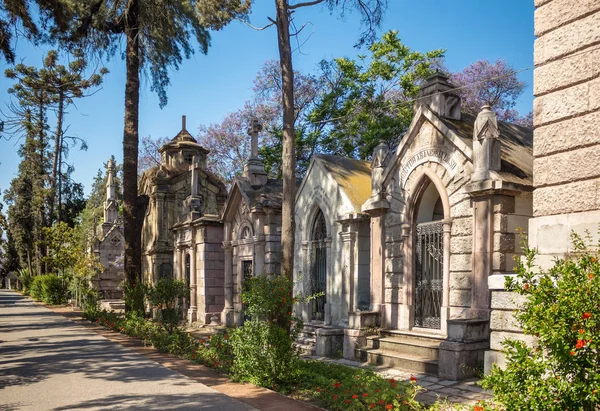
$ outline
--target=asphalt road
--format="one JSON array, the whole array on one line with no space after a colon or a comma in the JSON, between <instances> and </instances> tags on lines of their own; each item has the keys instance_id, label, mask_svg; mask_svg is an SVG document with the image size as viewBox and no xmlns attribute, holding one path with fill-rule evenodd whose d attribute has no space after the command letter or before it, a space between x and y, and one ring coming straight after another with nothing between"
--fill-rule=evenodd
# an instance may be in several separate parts
<instances>
[{"instance_id":1,"label":"asphalt road","mask_svg":"<svg viewBox=\"0 0 600 411\"><path fill-rule=\"evenodd\" d=\"M253 410L250 406L231 398L148 359L81 326L9 290L0 290L0 410L72 410L76 409L99 410Z\"/></svg>"}]
</instances>

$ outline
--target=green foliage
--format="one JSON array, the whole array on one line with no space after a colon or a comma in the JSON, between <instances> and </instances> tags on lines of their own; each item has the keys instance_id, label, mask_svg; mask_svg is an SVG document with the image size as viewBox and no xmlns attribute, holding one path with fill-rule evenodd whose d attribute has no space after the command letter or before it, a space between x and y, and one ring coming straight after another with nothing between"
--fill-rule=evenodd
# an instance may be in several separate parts
<instances>
[{"instance_id":1,"label":"green foliage","mask_svg":"<svg viewBox=\"0 0 600 411\"><path fill-rule=\"evenodd\" d=\"M301 361L297 372L298 388L303 394L317 400L321 406L329 410L364 410L368 409L419 410L424 408L415 399L416 395L422 390L418 385L418 381L414 379L408 384L391 379L386 379L369 370L348 367L336 364L331 364L319 361Z\"/></svg>"},{"instance_id":2,"label":"green foliage","mask_svg":"<svg viewBox=\"0 0 600 411\"><path fill-rule=\"evenodd\" d=\"M153 307L157 309L157 320L165 325L170 331L174 331L182 317L182 306L177 303L188 295L189 289L185 282L166 278L161 278L154 284L146 288L146 298Z\"/></svg>"},{"instance_id":3,"label":"green foliage","mask_svg":"<svg viewBox=\"0 0 600 411\"><path fill-rule=\"evenodd\" d=\"M302 326L301 321L292 315L291 306L297 300L292 297L293 282L282 276L259 276L247 280L245 284L246 289L242 294L242 300L245 306L245 314L250 317L242 326L232 331L231 338L231 345L233 353L232 375L239 380L248 381L254 384L267 387L283 387L288 386L292 383L298 362L298 356L293 345L298 332Z\"/></svg>"},{"instance_id":4,"label":"green foliage","mask_svg":"<svg viewBox=\"0 0 600 411\"><path fill-rule=\"evenodd\" d=\"M44 274L46 275L35 276L31 282L30 295L35 299L40 300L48 304L55 305L65 304L67 300L67 288L65 284L64 279L54 274Z\"/></svg>"},{"instance_id":5,"label":"green foliage","mask_svg":"<svg viewBox=\"0 0 600 411\"><path fill-rule=\"evenodd\" d=\"M147 287L144 283L139 283L132 285L126 282L123 284L124 288L124 298L128 313L129 312L135 313L142 316L145 314L145 306L144 301L147 294Z\"/></svg>"},{"instance_id":6,"label":"green foliage","mask_svg":"<svg viewBox=\"0 0 600 411\"><path fill-rule=\"evenodd\" d=\"M30 294L30 290L33 279L33 277L28 269L19 269L17 272L17 276L19 284L20 289L26 294Z\"/></svg>"},{"instance_id":7,"label":"green foliage","mask_svg":"<svg viewBox=\"0 0 600 411\"><path fill-rule=\"evenodd\" d=\"M412 100L417 96L420 83L434 72L436 66L444 55L444 50L435 50L423 53L412 50L401 42L397 31L387 31L380 39L369 47L370 56L362 55L356 59L338 58L330 62L325 61L321 62L321 70L326 80L326 91L308 117L313 123L328 122L329 126L322 131L323 135L320 139L320 151L340 154L354 158L367 159L371 154L375 146L382 140L393 146L409 126L413 115Z\"/></svg>"},{"instance_id":8,"label":"green foliage","mask_svg":"<svg viewBox=\"0 0 600 411\"><path fill-rule=\"evenodd\" d=\"M506 287L524 297L525 301L516 317L525 334L536 337L536 344L532 347L520 341L508 340L503 343L508 362L504 370L495 366L490 374L484 381L484 387L493 389L497 400L504 404L509 410L562 410L569 409L592 410L600 404L600 359L598 355L600 345L600 266L598 250L592 251L580 237L573 235L575 252L563 259L559 259L548 272L539 274L534 271L534 261L536 250L528 248L525 241L525 260L519 263L516 278L507 278Z\"/></svg>"}]
</instances>

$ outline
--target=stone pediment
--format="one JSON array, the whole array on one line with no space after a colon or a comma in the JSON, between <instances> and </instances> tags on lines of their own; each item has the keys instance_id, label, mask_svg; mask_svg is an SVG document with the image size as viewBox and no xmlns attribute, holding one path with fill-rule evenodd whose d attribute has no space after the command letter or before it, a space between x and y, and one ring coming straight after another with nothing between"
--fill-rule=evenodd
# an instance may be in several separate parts
<instances>
[{"instance_id":1,"label":"stone pediment","mask_svg":"<svg viewBox=\"0 0 600 411\"><path fill-rule=\"evenodd\" d=\"M426 162L436 162L442 165L450 175L454 175L467 161L472 167L473 157L473 133L475 117L461 112L461 120L441 117L426 106L420 106L416 112L410 127L402 139L383 174L383 181L387 183L395 176L399 176L401 185L415 167ZM503 122L498 122L498 130L491 130L484 124L478 134L499 132L499 139L502 145L501 154L501 170L492 173L493 179L526 186L532 186L533 161L532 144L532 130L527 128Z\"/></svg>"}]
</instances>

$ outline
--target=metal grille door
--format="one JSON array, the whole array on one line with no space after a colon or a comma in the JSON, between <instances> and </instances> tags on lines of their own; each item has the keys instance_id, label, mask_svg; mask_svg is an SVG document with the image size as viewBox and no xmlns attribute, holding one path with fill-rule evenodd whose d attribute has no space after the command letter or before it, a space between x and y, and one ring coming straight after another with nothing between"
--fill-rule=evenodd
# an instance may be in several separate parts
<instances>
[{"instance_id":1,"label":"metal grille door","mask_svg":"<svg viewBox=\"0 0 600 411\"><path fill-rule=\"evenodd\" d=\"M253 277L252 262L251 260L243 260L242 263L242 291L248 291L248 284L247 280L251 279ZM244 303L242 306L242 323L251 318L246 312L246 306Z\"/></svg>"},{"instance_id":2,"label":"metal grille door","mask_svg":"<svg viewBox=\"0 0 600 411\"><path fill-rule=\"evenodd\" d=\"M416 254L415 286L414 327L419 327L433 329L441 329L441 310L443 287L443 223L440 221L433 222L423 223L417 225L416 234L416 244L415 248Z\"/></svg>"},{"instance_id":3,"label":"metal grille door","mask_svg":"<svg viewBox=\"0 0 600 411\"><path fill-rule=\"evenodd\" d=\"M325 242L327 234L325 219L323 214L320 210L316 219L312 232L311 251L311 290L312 294L322 293L323 295L318 297L313 300L312 309L312 320L324 321L326 297L326 246Z\"/></svg>"}]
</instances>

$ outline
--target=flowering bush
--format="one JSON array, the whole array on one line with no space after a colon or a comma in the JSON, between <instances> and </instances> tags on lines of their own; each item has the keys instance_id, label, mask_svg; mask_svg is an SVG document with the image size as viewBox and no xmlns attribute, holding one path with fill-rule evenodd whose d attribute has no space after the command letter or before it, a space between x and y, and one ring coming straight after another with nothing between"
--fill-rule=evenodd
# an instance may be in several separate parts
<instances>
[{"instance_id":1,"label":"flowering bush","mask_svg":"<svg viewBox=\"0 0 600 411\"><path fill-rule=\"evenodd\" d=\"M393 379L386 379L369 370L347 367L335 364L330 364L319 361L302 361L299 368L299 384L304 390L304 395L311 397L318 401L321 406L329 410L418 410L422 409L421 405L415 400L415 396L423 389L418 386L418 382L414 376L409 384Z\"/></svg>"},{"instance_id":2,"label":"flowering bush","mask_svg":"<svg viewBox=\"0 0 600 411\"><path fill-rule=\"evenodd\" d=\"M598 251L591 251L580 237L573 235L574 254L558 261L548 273L536 274L533 270L533 262L536 252L525 245L525 261L519 264L517 279L507 279L506 288L527 298L516 317L525 334L537 337L537 344L533 348L521 341L507 340L504 344L507 361L506 370L495 366L484 382L484 387L494 389L495 398L511 410L593 410L600 402L600 265Z\"/></svg>"}]
</instances>

